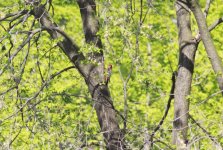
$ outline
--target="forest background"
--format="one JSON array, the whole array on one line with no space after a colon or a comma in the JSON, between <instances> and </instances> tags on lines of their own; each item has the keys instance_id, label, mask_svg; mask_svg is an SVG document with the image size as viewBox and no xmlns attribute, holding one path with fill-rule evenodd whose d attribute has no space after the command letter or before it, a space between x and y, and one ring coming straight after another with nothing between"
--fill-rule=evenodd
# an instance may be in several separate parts
<instances>
[{"instance_id":1,"label":"forest background","mask_svg":"<svg viewBox=\"0 0 223 150\"><path fill-rule=\"evenodd\" d=\"M205 35L195 14L197 9L193 4L194 0L190 1L182 0L149 1L141 0L95 0L44 0L40 2L17 0L6 1L0 0L0 149L115 149L133 149L180 149L186 147L193 149L221 149L223 144L223 102L220 79L222 72L214 70L213 60L205 45ZM208 27L214 26L210 34L221 63L223 56L223 25L221 24L223 15L223 0L198 0ZM190 22L193 38L188 41L182 41L183 30L178 23L181 14L189 15L184 19L180 20ZM182 55L183 49L189 45L194 55L189 62ZM79 45L78 54L74 53L74 59L68 54L64 40L68 42L69 48L75 50L75 45ZM112 63L112 73L109 84L105 84L104 76L108 76L107 71L108 65ZM179 81L180 68L186 68L190 73L186 72L185 81ZM86 66L94 66L96 74L85 75ZM104 106L104 99L100 97L104 90L109 100L109 107ZM83 20L87 18L91 22L89 27L92 33L88 34L88 28ZM41 16L50 22L51 27L41 21ZM38 16L39 7L43 5L45 11ZM89 84L87 76L92 78L93 85ZM85 7L92 10L86 13L82 11ZM174 124L182 118L182 124ZM188 86L186 94L182 90ZM110 115L111 118L106 120L106 115ZM193 78L190 86L190 74ZM181 115L177 117L177 108ZM180 93L180 98L173 98ZM117 135L113 128L118 129ZM187 43L182 47L183 42ZM79 57L79 53L84 54ZM101 103L97 104L98 99ZM174 139L176 130L176 139Z\"/></svg>"}]
</instances>

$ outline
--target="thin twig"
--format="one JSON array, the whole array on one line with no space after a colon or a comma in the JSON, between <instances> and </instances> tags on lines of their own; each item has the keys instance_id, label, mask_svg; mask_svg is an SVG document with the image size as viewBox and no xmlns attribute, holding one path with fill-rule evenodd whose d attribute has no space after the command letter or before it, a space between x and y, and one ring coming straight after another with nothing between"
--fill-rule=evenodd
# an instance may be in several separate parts
<instances>
[{"instance_id":1,"label":"thin twig","mask_svg":"<svg viewBox=\"0 0 223 150\"><path fill-rule=\"evenodd\" d=\"M22 128L21 126L19 131L14 138L10 141L9 146L9 148L16 139L18 137L22 130Z\"/></svg>"},{"instance_id":2,"label":"thin twig","mask_svg":"<svg viewBox=\"0 0 223 150\"><path fill-rule=\"evenodd\" d=\"M32 100L36 98L43 90L52 80L53 79L57 76L64 72L69 70L73 68L75 68L75 66L72 66L68 67L50 76L49 80L48 80L40 87L39 91L35 93L33 97L28 98L24 104L16 111L11 115L4 119L2 120L4 121L11 118L12 117L18 114L20 111L22 109Z\"/></svg>"},{"instance_id":3,"label":"thin twig","mask_svg":"<svg viewBox=\"0 0 223 150\"><path fill-rule=\"evenodd\" d=\"M5 94L18 87L17 86L17 85L14 86L1 93L0 92L0 96Z\"/></svg>"},{"instance_id":4,"label":"thin twig","mask_svg":"<svg viewBox=\"0 0 223 150\"><path fill-rule=\"evenodd\" d=\"M14 58L23 47L30 41L35 34L43 30L41 29L35 29L37 30L33 30L24 41L17 49L10 58L10 60L11 62Z\"/></svg>"},{"instance_id":5,"label":"thin twig","mask_svg":"<svg viewBox=\"0 0 223 150\"><path fill-rule=\"evenodd\" d=\"M162 118L157 126L152 133L150 137L149 141L151 141L151 144L153 139L153 138L156 132L159 130L168 114L171 104L171 102L174 97L175 84L176 72L173 72L172 77L172 85L170 93L170 97L169 97L165 112Z\"/></svg>"},{"instance_id":6,"label":"thin twig","mask_svg":"<svg viewBox=\"0 0 223 150\"><path fill-rule=\"evenodd\" d=\"M211 31L216 28L219 24L223 22L223 17L222 17L217 20L210 26L209 26L208 30L209 28L209 31Z\"/></svg>"},{"instance_id":7,"label":"thin twig","mask_svg":"<svg viewBox=\"0 0 223 150\"><path fill-rule=\"evenodd\" d=\"M11 17L23 15L27 13L29 11L27 10L23 10L18 12L17 12L9 14L8 14L4 17L0 19L0 23L2 21L9 21L7 19ZM14 17L14 19L15 19L15 18Z\"/></svg>"},{"instance_id":8,"label":"thin twig","mask_svg":"<svg viewBox=\"0 0 223 150\"><path fill-rule=\"evenodd\" d=\"M213 137L206 129L202 127L200 123L198 122L189 114L190 119L204 132L210 139L210 140L214 142L215 144L220 145L218 141L214 140L217 139Z\"/></svg>"}]
</instances>

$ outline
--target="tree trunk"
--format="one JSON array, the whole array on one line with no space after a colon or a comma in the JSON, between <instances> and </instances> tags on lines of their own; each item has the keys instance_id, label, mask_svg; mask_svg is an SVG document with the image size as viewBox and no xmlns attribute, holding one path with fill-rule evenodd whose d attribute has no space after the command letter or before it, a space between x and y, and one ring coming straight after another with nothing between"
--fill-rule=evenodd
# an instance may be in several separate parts
<instances>
[{"instance_id":1,"label":"tree trunk","mask_svg":"<svg viewBox=\"0 0 223 150\"><path fill-rule=\"evenodd\" d=\"M35 7L32 13L37 18L39 18L43 29L46 29L53 39L55 39L59 37L63 37L63 41L57 43L60 47L75 66L78 70L81 75L83 76L94 101L95 101L95 108L100 126L105 139L107 150L115 150L124 149L125 145L124 144L123 136L118 124L115 111L108 87L104 84L104 67L103 54L102 52L98 53L93 53L89 54L90 56L90 60L87 60L82 53L79 52L79 47L62 31L58 28L56 24L51 21L49 16L43 5L35 6ZM102 48L101 39L96 35L98 31L98 22L95 16L95 4L93 0L78 0L78 4L79 4L83 21L86 42L89 43L95 44L97 47Z\"/></svg>"},{"instance_id":2,"label":"tree trunk","mask_svg":"<svg viewBox=\"0 0 223 150\"><path fill-rule=\"evenodd\" d=\"M118 149L123 149L124 147L123 141L123 136L121 133L115 114L114 108L108 88L104 83L104 60L103 53L101 50L99 54L99 52L93 52L89 55L93 61L97 62L98 63L94 67L90 73L90 83L88 83L89 90L92 96L95 101L95 107L97 114L99 123L105 138L105 142L107 143L107 147L109 150ZM99 24L97 19L96 18L96 5L94 1L92 0L77 0L80 10L84 31L86 43L95 45L97 47L101 49L102 49L102 43L100 38L97 34L97 33L99 29ZM97 77L100 79L98 81L94 83L95 77ZM98 72L95 75L94 72ZM91 72L93 73L91 76Z\"/></svg>"},{"instance_id":3,"label":"tree trunk","mask_svg":"<svg viewBox=\"0 0 223 150\"><path fill-rule=\"evenodd\" d=\"M194 62L195 54L197 47L197 43L193 41L190 22L190 14L186 8L187 4L186 0L184 0L183 4L182 1L176 1L176 9L177 19L179 43L179 49L180 51L177 77L175 85L174 98L174 112L173 133L173 144L177 144L177 149L186 149L188 141L187 139L188 121L189 105L189 101L187 97L190 93L191 89L192 76L194 67Z\"/></svg>"}]
</instances>

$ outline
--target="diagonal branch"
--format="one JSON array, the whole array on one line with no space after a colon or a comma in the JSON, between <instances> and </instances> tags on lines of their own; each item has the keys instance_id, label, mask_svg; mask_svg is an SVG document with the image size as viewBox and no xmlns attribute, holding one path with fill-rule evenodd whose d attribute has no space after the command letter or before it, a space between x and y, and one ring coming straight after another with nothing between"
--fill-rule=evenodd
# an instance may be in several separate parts
<instances>
[{"instance_id":1,"label":"diagonal branch","mask_svg":"<svg viewBox=\"0 0 223 150\"><path fill-rule=\"evenodd\" d=\"M7 14L5 17L1 18L0 17L0 22L3 21L11 21L15 20L19 18L28 12L28 10L23 10L15 13ZM13 17L15 17L9 20L6 19L10 18Z\"/></svg>"},{"instance_id":2,"label":"diagonal branch","mask_svg":"<svg viewBox=\"0 0 223 150\"><path fill-rule=\"evenodd\" d=\"M197 23L198 25L200 35L204 45L206 51L209 59L210 59L212 66L213 69L216 75L218 84L220 89L223 91L223 66L219 56L217 53L217 52L210 34L208 29L205 17L201 9L197 0L189 0L190 4L190 8L194 15Z\"/></svg>"},{"instance_id":3,"label":"diagonal branch","mask_svg":"<svg viewBox=\"0 0 223 150\"><path fill-rule=\"evenodd\" d=\"M12 90L17 88L19 86L16 85L12 87L1 93L0 92L0 96L5 94L11 91Z\"/></svg>"},{"instance_id":4,"label":"diagonal branch","mask_svg":"<svg viewBox=\"0 0 223 150\"><path fill-rule=\"evenodd\" d=\"M101 53L95 52L89 54L92 61L87 60L81 52L79 52L79 47L75 44L71 38L70 38L61 30L58 27L50 18L48 13L43 5L34 5L34 10L30 13L33 15L39 20L41 25L42 25L42 29L46 29L46 31L50 34L53 39L58 39L56 38L62 37L62 41L59 41L57 44L63 51L70 60L75 66L79 72L84 78L87 85L92 96L92 99L97 101L95 107L97 114L99 123L108 149L112 150L113 149L123 149L125 146L123 141L123 137L116 118L116 115L109 91L107 86L103 84L104 80L104 60L102 50L99 52ZM94 0L78 0L79 7L81 12L86 42L90 44L92 43L96 46L101 49L102 48L102 44L100 38L97 34L99 28L98 21L95 16L96 12L96 6ZM104 107L109 106L109 109Z\"/></svg>"},{"instance_id":5,"label":"diagonal branch","mask_svg":"<svg viewBox=\"0 0 223 150\"><path fill-rule=\"evenodd\" d=\"M223 22L223 17L220 18L213 23L213 24L208 27L208 31L210 32L216 28L217 26ZM195 38L195 39L198 45L200 43L201 39L201 35L199 34L197 34Z\"/></svg>"},{"instance_id":6,"label":"diagonal branch","mask_svg":"<svg viewBox=\"0 0 223 150\"><path fill-rule=\"evenodd\" d=\"M24 48L25 45L26 47L26 43L27 45L35 34L42 31L42 29L36 29L32 31L31 31L29 35L27 37L23 42L12 55L9 60L10 61L12 61L16 55L20 52L20 50Z\"/></svg>"},{"instance_id":7,"label":"diagonal branch","mask_svg":"<svg viewBox=\"0 0 223 150\"><path fill-rule=\"evenodd\" d=\"M206 4L205 8L204 13L205 18L207 18L210 6L210 5L212 1L213 0L206 0Z\"/></svg>"},{"instance_id":8,"label":"diagonal branch","mask_svg":"<svg viewBox=\"0 0 223 150\"><path fill-rule=\"evenodd\" d=\"M71 69L75 68L74 66L70 66L70 67L65 68L60 71L55 73L51 75L47 81L46 80L44 84L43 82L43 84L40 88L38 92L35 93L32 97L28 98L24 104L16 111L11 115L2 120L3 121L4 121L11 118L19 113L30 101L38 97L38 96L49 83L56 77L62 73Z\"/></svg>"},{"instance_id":9,"label":"diagonal branch","mask_svg":"<svg viewBox=\"0 0 223 150\"><path fill-rule=\"evenodd\" d=\"M151 135L149 140L151 143L151 145L153 141L153 137L154 137L156 132L160 129L164 121L168 114L171 104L171 102L174 97L175 84L176 80L175 77L176 79L176 72L173 72L172 77L172 85L170 93L170 97L169 97L165 111L163 116L159 123L153 131Z\"/></svg>"},{"instance_id":10,"label":"diagonal branch","mask_svg":"<svg viewBox=\"0 0 223 150\"><path fill-rule=\"evenodd\" d=\"M175 77L176 79L176 72L173 72L172 77L172 86L170 92L170 94L167 104L164 114L162 118L159 122L158 124L153 131L149 138L149 140L144 143L144 144L140 149L140 150L144 148L145 144L147 144L148 141L149 144L150 149L155 141L153 141L153 139L156 133L161 127L163 124L163 123L167 116L171 105L171 102L174 97L175 84L176 80Z\"/></svg>"},{"instance_id":11,"label":"diagonal branch","mask_svg":"<svg viewBox=\"0 0 223 150\"><path fill-rule=\"evenodd\" d=\"M88 72L90 68L89 64L86 65L85 59L84 55L80 52L79 53L79 48L67 34L61 30L59 28L50 18L48 13L45 9L44 5L36 5L38 6L34 6L34 10L30 13L35 16L35 18L39 19L40 22L42 26L42 29L44 29L50 34L53 39L58 39L56 38L62 37L62 41L60 41L56 44L60 47L70 60L72 62L73 62L76 67L81 74L83 76L87 76L87 72Z\"/></svg>"},{"instance_id":12,"label":"diagonal branch","mask_svg":"<svg viewBox=\"0 0 223 150\"><path fill-rule=\"evenodd\" d=\"M95 101L95 107L98 119L104 138L106 145L107 150L120 150L125 148L124 137L122 131L120 130L118 122L116 118L116 111L113 105L108 86L103 84L104 82L104 58L102 49L103 49L102 43L99 35L97 34L99 30L99 23L96 16L96 5L94 0L76 0L79 6L82 19L83 28L85 36L85 40L87 44L92 44L96 47L100 49L100 51L92 52L88 54L89 56L96 64L91 63L91 70L89 70L87 78L87 84L92 97Z\"/></svg>"},{"instance_id":13,"label":"diagonal branch","mask_svg":"<svg viewBox=\"0 0 223 150\"><path fill-rule=\"evenodd\" d=\"M214 22L211 26L208 27L208 30L211 31L217 27L217 26L223 22L223 17L220 18Z\"/></svg>"},{"instance_id":14,"label":"diagonal branch","mask_svg":"<svg viewBox=\"0 0 223 150\"><path fill-rule=\"evenodd\" d=\"M195 120L190 114L189 116L190 118L201 130L209 137L211 141L218 145L220 145L218 141L216 141L216 137L215 139L206 129L202 127L200 123Z\"/></svg>"}]
</instances>

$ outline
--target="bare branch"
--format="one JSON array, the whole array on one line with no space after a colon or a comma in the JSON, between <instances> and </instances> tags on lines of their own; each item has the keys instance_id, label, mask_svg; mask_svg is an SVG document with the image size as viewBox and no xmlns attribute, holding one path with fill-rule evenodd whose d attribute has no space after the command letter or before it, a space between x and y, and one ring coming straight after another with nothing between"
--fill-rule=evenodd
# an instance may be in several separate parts
<instances>
[{"instance_id":1,"label":"bare branch","mask_svg":"<svg viewBox=\"0 0 223 150\"><path fill-rule=\"evenodd\" d=\"M39 72L42 82L43 84L44 82L44 80L42 72L40 67L40 63L37 59L37 62L36 62Z\"/></svg>"},{"instance_id":2,"label":"bare branch","mask_svg":"<svg viewBox=\"0 0 223 150\"><path fill-rule=\"evenodd\" d=\"M171 147L171 146L164 142L158 139L157 139L152 143L156 143L157 142L162 144L169 148L170 150L174 150L175 149Z\"/></svg>"},{"instance_id":3,"label":"bare branch","mask_svg":"<svg viewBox=\"0 0 223 150\"><path fill-rule=\"evenodd\" d=\"M15 20L20 17L22 16L28 12L28 10L23 10L15 13L8 14L5 16L6 17L0 18L0 23L1 21L12 21L12 20ZM7 20L8 18L14 17L13 19L10 20ZM14 17L15 16L15 17Z\"/></svg>"},{"instance_id":4,"label":"bare branch","mask_svg":"<svg viewBox=\"0 0 223 150\"><path fill-rule=\"evenodd\" d=\"M30 101L38 97L38 96L49 83L56 77L62 73L76 67L72 66L69 66L71 67L68 67L56 73L52 74L46 82L40 87L39 91L34 94L35 95L27 99L25 103L16 111L11 115L2 120L2 122L9 119L14 116L18 114Z\"/></svg>"},{"instance_id":5,"label":"bare branch","mask_svg":"<svg viewBox=\"0 0 223 150\"><path fill-rule=\"evenodd\" d=\"M162 118L158 124L155 128L150 136L149 140L148 140L150 148L151 146L152 148L152 146L155 141L153 143L153 139L155 135L155 134L161 127L164 121L168 114L171 104L171 102L174 97L175 84L176 80L176 72L173 72L172 77L172 86L170 92L170 96L168 100L166 108L164 114ZM143 149L145 144L146 144L145 142L144 145L139 149Z\"/></svg>"},{"instance_id":6,"label":"bare branch","mask_svg":"<svg viewBox=\"0 0 223 150\"><path fill-rule=\"evenodd\" d=\"M220 18L213 23L213 24L208 27L209 32L211 32L213 30L219 25L223 22L223 17ZM199 34L197 34L195 38L197 43L198 43L198 45L201 40L201 35Z\"/></svg>"},{"instance_id":7,"label":"bare branch","mask_svg":"<svg viewBox=\"0 0 223 150\"><path fill-rule=\"evenodd\" d=\"M1 93L0 92L0 96L5 94L11 91L12 90L17 88L17 84L16 86L14 86Z\"/></svg>"},{"instance_id":8,"label":"bare branch","mask_svg":"<svg viewBox=\"0 0 223 150\"><path fill-rule=\"evenodd\" d=\"M217 27L217 26L223 22L223 17L220 18L214 22L211 26L209 26L208 30L211 31Z\"/></svg>"},{"instance_id":9,"label":"bare branch","mask_svg":"<svg viewBox=\"0 0 223 150\"><path fill-rule=\"evenodd\" d=\"M172 77L172 85L170 93L170 96L168 100L165 112L162 118L157 126L152 133L150 137L150 139L149 141L153 142L152 141L154 136L157 131L159 130L168 114L171 104L171 102L174 97L175 84L176 80L177 73L175 72L173 72Z\"/></svg>"},{"instance_id":10,"label":"bare branch","mask_svg":"<svg viewBox=\"0 0 223 150\"><path fill-rule=\"evenodd\" d=\"M217 81L220 89L223 90L223 66L220 58L217 52L210 34L208 29L205 17L202 11L201 10L200 6L197 0L190 0L190 8L192 11L195 17L197 23L198 25L200 35L201 33L201 38L203 42L206 52L207 53L212 65L212 67L217 77Z\"/></svg>"},{"instance_id":11,"label":"bare branch","mask_svg":"<svg viewBox=\"0 0 223 150\"><path fill-rule=\"evenodd\" d=\"M206 129L202 127L200 123L195 120L190 114L189 116L190 118L201 130L209 137L211 141L218 145L220 145L218 141L216 141L216 137L215 139Z\"/></svg>"},{"instance_id":12,"label":"bare branch","mask_svg":"<svg viewBox=\"0 0 223 150\"><path fill-rule=\"evenodd\" d=\"M31 32L28 36L23 42L17 49L10 58L9 60L12 61L14 58L23 47L29 42L30 42L30 41L35 34L43 30L41 29L36 29L32 31Z\"/></svg>"},{"instance_id":13,"label":"bare branch","mask_svg":"<svg viewBox=\"0 0 223 150\"><path fill-rule=\"evenodd\" d=\"M21 126L18 132L12 140L10 141L9 146L9 148L16 139L18 137L22 130L22 128Z\"/></svg>"},{"instance_id":14,"label":"bare branch","mask_svg":"<svg viewBox=\"0 0 223 150\"><path fill-rule=\"evenodd\" d=\"M30 15L30 11L25 14L21 14L17 16L16 16L9 21L9 30L8 28L9 31L14 27L21 23L23 24L29 17ZM12 25L12 23L21 17L24 16L24 17L19 20L19 21Z\"/></svg>"},{"instance_id":15,"label":"bare branch","mask_svg":"<svg viewBox=\"0 0 223 150\"><path fill-rule=\"evenodd\" d=\"M50 80L54 79L54 78L62 73L71 69L75 68L75 66L72 66L65 68L62 70L58 72L53 74L53 75L50 76ZM49 81L48 80L48 82L49 82Z\"/></svg>"}]
</instances>

